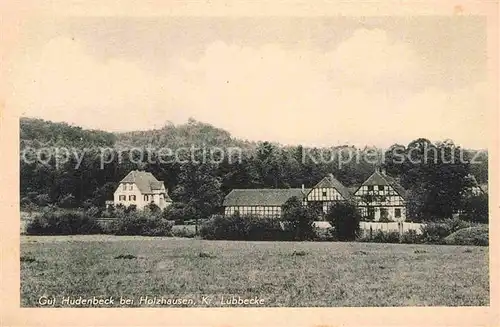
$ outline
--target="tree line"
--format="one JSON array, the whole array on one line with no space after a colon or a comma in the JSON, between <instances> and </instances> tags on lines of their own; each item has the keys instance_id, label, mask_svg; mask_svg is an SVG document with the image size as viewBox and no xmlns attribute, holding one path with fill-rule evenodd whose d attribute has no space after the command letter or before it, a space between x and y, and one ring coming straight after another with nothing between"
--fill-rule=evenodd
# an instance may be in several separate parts
<instances>
[{"instance_id":1,"label":"tree line","mask_svg":"<svg viewBox=\"0 0 500 327\"><path fill-rule=\"evenodd\" d=\"M345 185L353 189L361 184L379 166L384 167L391 176L395 177L408 192L410 216L419 219L431 220L451 217L454 213L464 211L484 216L485 206L487 215L487 196L466 196L465 192L470 188L469 174L473 174L479 183L488 183L488 153L464 149L450 141L434 142L422 138L405 145L395 145L386 150L371 148L360 149L350 146L340 146L329 149L298 146L284 146L270 142L251 142L232 139L227 132L193 120L181 126L168 125L160 130L129 133L113 133L86 130L66 124L23 118L21 122L21 150L46 146L71 148L75 151L80 152L80 156L71 156L61 164L55 156L48 156L44 162L20 160L20 191L21 205L26 208L51 205L67 208L103 208L106 200L110 200L120 180L129 172L136 169L149 171L159 180L163 180L174 203L169 210L180 219L205 218L220 212L224 196L235 188L267 188L312 187L330 172ZM157 160L140 160L138 153L126 150L127 146L159 146L167 144L171 147L184 146L190 142L201 145L211 144L220 147L241 146L243 150L240 158L223 157L218 163L206 159L207 154L200 151L194 154L199 163L188 160L181 162L161 162ZM325 152L340 158L348 153L376 153L384 161L344 160L340 166L338 160L320 160L316 162L310 158L325 158ZM110 147L115 159L102 166L102 146ZM435 151L439 156L427 156ZM151 156L161 156L153 151Z\"/></svg>"}]
</instances>

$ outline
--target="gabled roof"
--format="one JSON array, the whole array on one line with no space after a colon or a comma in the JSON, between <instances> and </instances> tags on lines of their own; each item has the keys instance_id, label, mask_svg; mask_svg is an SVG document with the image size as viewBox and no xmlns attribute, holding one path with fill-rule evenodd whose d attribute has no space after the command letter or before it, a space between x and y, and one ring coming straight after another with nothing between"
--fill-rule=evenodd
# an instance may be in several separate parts
<instances>
[{"instance_id":1,"label":"gabled roof","mask_svg":"<svg viewBox=\"0 0 500 327\"><path fill-rule=\"evenodd\" d=\"M391 186L401 197L405 198L407 197L407 193L405 189L392 177L377 170L362 184L362 186L377 185L384 185Z\"/></svg>"},{"instance_id":2,"label":"gabled roof","mask_svg":"<svg viewBox=\"0 0 500 327\"><path fill-rule=\"evenodd\" d=\"M135 183L139 190L144 194L151 194L155 190L161 190L164 185L162 181L159 181L149 172L133 170L122 179L120 183Z\"/></svg>"},{"instance_id":3,"label":"gabled roof","mask_svg":"<svg viewBox=\"0 0 500 327\"><path fill-rule=\"evenodd\" d=\"M327 176L323 178L320 182L313 187L313 189L318 188L335 188L342 196L345 200L350 200L352 196L352 195L348 188L347 188L331 174L328 174ZM309 192L305 193L308 194Z\"/></svg>"},{"instance_id":4,"label":"gabled roof","mask_svg":"<svg viewBox=\"0 0 500 327\"><path fill-rule=\"evenodd\" d=\"M304 194L300 188L292 188L288 189L233 189L225 198L223 202L223 206L283 206L287 200L295 196L302 200L304 195L308 193L310 189L304 189Z\"/></svg>"}]
</instances>

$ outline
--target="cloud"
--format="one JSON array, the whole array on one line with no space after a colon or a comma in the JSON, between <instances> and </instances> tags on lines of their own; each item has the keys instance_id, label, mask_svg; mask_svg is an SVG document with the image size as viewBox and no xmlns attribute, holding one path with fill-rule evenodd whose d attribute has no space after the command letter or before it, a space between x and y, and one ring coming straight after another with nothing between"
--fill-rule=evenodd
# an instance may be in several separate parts
<instances>
[{"instance_id":1,"label":"cloud","mask_svg":"<svg viewBox=\"0 0 500 327\"><path fill-rule=\"evenodd\" d=\"M118 58L102 61L95 59L91 50L68 38L57 38L46 44L38 55L25 58L17 68L13 101L27 114L59 121L63 120L89 127L117 130L145 129L163 125L164 121L183 122L190 116L228 130L235 136L255 140L269 140L292 144L327 145L346 143L360 145L371 144L386 146L396 142L406 143L420 136L436 140L449 138L468 146L486 146L488 138L482 125L487 121L485 84L472 85L465 89L449 91L438 89L422 88L424 67L418 55L409 45L392 41L383 30L360 29L329 53L313 49L292 49L270 44L254 47L246 47L218 42L208 45L202 55L193 61L174 56L163 59L168 61L168 70L153 72L145 69L140 61L123 60Z\"/></svg>"}]
</instances>

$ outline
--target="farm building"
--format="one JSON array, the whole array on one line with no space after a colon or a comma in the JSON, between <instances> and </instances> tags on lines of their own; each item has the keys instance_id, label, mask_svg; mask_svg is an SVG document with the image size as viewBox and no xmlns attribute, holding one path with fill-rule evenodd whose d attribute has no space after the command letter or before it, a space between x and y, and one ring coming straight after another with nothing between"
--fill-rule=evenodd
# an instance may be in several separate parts
<instances>
[{"instance_id":1,"label":"farm building","mask_svg":"<svg viewBox=\"0 0 500 327\"><path fill-rule=\"evenodd\" d=\"M333 176L333 174L329 174L305 194L305 204L310 205L316 205L322 208L323 213L327 213L328 210L334 202L339 201L348 201L352 199L352 195L348 189Z\"/></svg>"},{"instance_id":2,"label":"farm building","mask_svg":"<svg viewBox=\"0 0 500 327\"><path fill-rule=\"evenodd\" d=\"M377 168L373 174L355 191L354 195L358 206L364 219L370 221L404 221L406 217L406 190L393 178L386 174L385 170Z\"/></svg>"},{"instance_id":3,"label":"farm building","mask_svg":"<svg viewBox=\"0 0 500 327\"><path fill-rule=\"evenodd\" d=\"M291 188L289 189L234 189L226 196L223 202L224 212L225 215L231 215L237 212L243 215L248 214L270 217L280 217L282 212L282 207L289 198L296 197L302 199L309 190L298 188Z\"/></svg>"},{"instance_id":4,"label":"farm building","mask_svg":"<svg viewBox=\"0 0 500 327\"><path fill-rule=\"evenodd\" d=\"M297 197L302 201L304 205L317 206L325 213L327 212L329 207L336 201L344 201L351 200L352 196L349 190L345 187L330 173L312 188L303 188L277 189L236 189L231 191L225 198L223 204L225 214L230 215L238 212L241 214L253 214L261 216L276 217L281 216L283 206L287 200L293 197Z\"/></svg>"},{"instance_id":5,"label":"farm building","mask_svg":"<svg viewBox=\"0 0 500 327\"><path fill-rule=\"evenodd\" d=\"M141 209L152 202L162 209L163 209L170 205L172 201L169 196L163 181L159 181L149 172L135 170L130 172L121 180L114 194L113 205L121 204L125 206L136 205L137 209Z\"/></svg>"},{"instance_id":6,"label":"farm building","mask_svg":"<svg viewBox=\"0 0 500 327\"><path fill-rule=\"evenodd\" d=\"M230 215L236 212L243 214L253 214L263 216L272 216L277 217L281 216L282 207L288 199L295 196L302 200L304 205L315 207L325 214L334 202L341 201L354 201L360 209L365 220L372 221L404 221L406 216L406 191L391 177L386 175L384 171L378 169L359 187L352 190L346 187L331 174L329 174L313 187L308 189L304 188L284 189L236 189L232 191L225 197L223 205L225 214Z\"/></svg>"}]
</instances>

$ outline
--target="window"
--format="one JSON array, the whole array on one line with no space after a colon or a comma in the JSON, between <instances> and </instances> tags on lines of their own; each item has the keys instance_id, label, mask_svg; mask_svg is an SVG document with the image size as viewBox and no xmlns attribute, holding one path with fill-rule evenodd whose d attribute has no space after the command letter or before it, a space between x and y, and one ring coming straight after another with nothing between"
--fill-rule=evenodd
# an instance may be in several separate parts
<instances>
[{"instance_id":1,"label":"window","mask_svg":"<svg viewBox=\"0 0 500 327\"><path fill-rule=\"evenodd\" d=\"M400 218L401 216L401 209L397 208L395 210L395 216L396 218Z\"/></svg>"},{"instance_id":2,"label":"window","mask_svg":"<svg viewBox=\"0 0 500 327\"><path fill-rule=\"evenodd\" d=\"M135 201L136 199L136 195L130 195L129 197L129 201Z\"/></svg>"},{"instance_id":3,"label":"window","mask_svg":"<svg viewBox=\"0 0 500 327\"><path fill-rule=\"evenodd\" d=\"M126 196L124 195L119 195L119 200L122 201L122 200L125 201L126 200Z\"/></svg>"},{"instance_id":4,"label":"window","mask_svg":"<svg viewBox=\"0 0 500 327\"><path fill-rule=\"evenodd\" d=\"M379 191L383 191L384 190L384 186L382 185L378 185L378 189Z\"/></svg>"},{"instance_id":5,"label":"window","mask_svg":"<svg viewBox=\"0 0 500 327\"><path fill-rule=\"evenodd\" d=\"M367 218L373 220L375 215L375 213L374 208L370 207L367 210Z\"/></svg>"},{"instance_id":6,"label":"window","mask_svg":"<svg viewBox=\"0 0 500 327\"><path fill-rule=\"evenodd\" d=\"M388 215L388 210L385 208L380 208L380 221L387 221L389 220Z\"/></svg>"},{"instance_id":7,"label":"window","mask_svg":"<svg viewBox=\"0 0 500 327\"><path fill-rule=\"evenodd\" d=\"M149 196L148 195L144 195L144 201L149 201Z\"/></svg>"},{"instance_id":8,"label":"window","mask_svg":"<svg viewBox=\"0 0 500 327\"><path fill-rule=\"evenodd\" d=\"M322 194L323 197L326 197L327 196L327 192L325 191L323 191Z\"/></svg>"},{"instance_id":9,"label":"window","mask_svg":"<svg viewBox=\"0 0 500 327\"><path fill-rule=\"evenodd\" d=\"M127 186L124 182L123 186L123 190L126 190L127 188Z\"/></svg>"},{"instance_id":10,"label":"window","mask_svg":"<svg viewBox=\"0 0 500 327\"><path fill-rule=\"evenodd\" d=\"M130 184L129 186L129 190L133 190L133 184Z\"/></svg>"},{"instance_id":11,"label":"window","mask_svg":"<svg viewBox=\"0 0 500 327\"><path fill-rule=\"evenodd\" d=\"M368 185L368 191L373 191L374 189L373 185Z\"/></svg>"}]
</instances>

